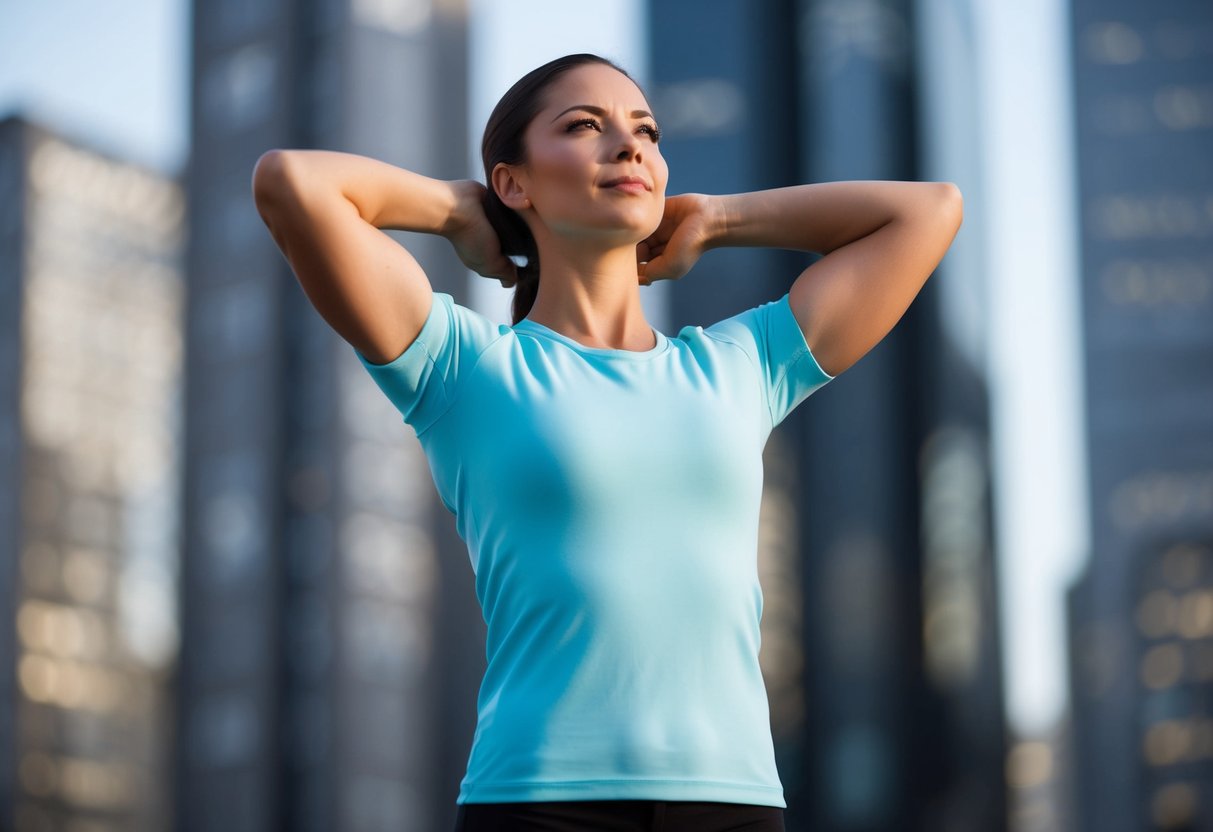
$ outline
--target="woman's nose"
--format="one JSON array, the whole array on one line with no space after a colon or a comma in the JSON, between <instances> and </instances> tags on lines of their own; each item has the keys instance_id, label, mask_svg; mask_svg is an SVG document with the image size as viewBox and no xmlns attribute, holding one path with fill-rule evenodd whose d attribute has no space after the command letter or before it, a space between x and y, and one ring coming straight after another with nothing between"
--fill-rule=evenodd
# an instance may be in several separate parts
<instances>
[{"instance_id":1,"label":"woman's nose","mask_svg":"<svg viewBox=\"0 0 1213 832\"><path fill-rule=\"evenodd\" d=\"M640 151L639 144L635 139L631 139L622 146L619 151L617 157L619 161L630 159L640 160Z\"/></svg>"}]
</instances>

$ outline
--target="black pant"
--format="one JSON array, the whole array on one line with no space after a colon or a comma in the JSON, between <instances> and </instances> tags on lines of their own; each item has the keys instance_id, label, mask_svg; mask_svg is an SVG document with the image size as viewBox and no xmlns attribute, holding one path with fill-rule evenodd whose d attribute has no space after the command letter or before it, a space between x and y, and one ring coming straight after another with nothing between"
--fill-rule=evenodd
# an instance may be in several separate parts
<instances>
[{"instance_id":1,"label":"black pant","mask_svg":"<svg viewBox=\"0 0 1213 832\"><path fill-rule=\"evenodd\" d=\"M574 801L496 803L470 803L458 805L454 832L785 832L783 809L779 807L733 803L645 800L590 800Z\"/></svg>"}]
</instances>

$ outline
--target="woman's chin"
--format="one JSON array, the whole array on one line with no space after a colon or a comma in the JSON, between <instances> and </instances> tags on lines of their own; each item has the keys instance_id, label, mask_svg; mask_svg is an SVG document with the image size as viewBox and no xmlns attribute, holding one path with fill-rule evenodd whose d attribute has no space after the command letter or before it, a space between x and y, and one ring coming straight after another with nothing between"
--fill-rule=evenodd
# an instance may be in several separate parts
<instances>
[{"instance_id":1,"label":"woman's chin","mask_svg":"<svg viewBox=\"0 0 1213 832\"><path fill-rule=\"evenodd\" d=\"M641 240L652 234L659 225L662 217L659 213L655 215L649 206L630 206L631 210L611 212L602 217L601 228L617 230L622 233L637 234Z\"/></svg>"},{"instance_id":2,"label":"woman's chin","mask_svg":"<svg viewBox=\"0 0 1213 832\"><path fill-rule=\"evenodd\" d=\"M562 231L566 236L587 240L617 243L618 245L635 244L651 236L658 224L651 217L638 214L626 215L601 216L587 219L584 223L566 226Z\"/></svg>"}]
</instances>

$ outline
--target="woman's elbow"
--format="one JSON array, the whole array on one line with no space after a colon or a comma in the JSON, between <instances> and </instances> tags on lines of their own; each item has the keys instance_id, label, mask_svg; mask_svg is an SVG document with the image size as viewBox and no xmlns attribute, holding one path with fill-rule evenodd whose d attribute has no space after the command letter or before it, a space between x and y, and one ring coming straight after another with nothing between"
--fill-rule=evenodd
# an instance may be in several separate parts
<instances>
[{"instance_id":1,"label":"woman's elbow","mask_svg":"<svg viewBox=\"0 0 1213 832\"><path fill-rule=\"evenodd\" d=\"M253 197L259 208L267 206L282 195L288 188L288 165L289 151L278 149L271 149L262 154L254 165L251 184Z\"/></svg>"},{"instance_id":2,"label":"woman's elbow","mask_svg":"<svg viewBox=\"0 0 1213 832\"><path fill-rule=\"evenodd\" d=\"M954 218L957 228L963 222L964 202L962 192L954 182L936 182L940 195L940 199Z\"/></svg>"}]
</instances>

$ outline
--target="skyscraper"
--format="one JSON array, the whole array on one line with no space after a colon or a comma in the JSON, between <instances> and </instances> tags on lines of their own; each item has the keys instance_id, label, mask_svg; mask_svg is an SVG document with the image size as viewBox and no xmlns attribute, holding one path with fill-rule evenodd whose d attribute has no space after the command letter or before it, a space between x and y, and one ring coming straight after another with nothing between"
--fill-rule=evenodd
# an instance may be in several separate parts
<instances>
[{"instance_id":1,"label":"skyscraper","mask_svg":"<svg viewBox=\"0 0 1213 832\"><path fill-rule=\"evenodd\" d=\"M319 148L364 154L436 177L463 178L466 156L466 8L459 0L438 3L310 2L281 5L226 2L197 4L194 19L194 91L190 199L188 378L178 825L183 830L424 830L448 827L475 717L472 672L461 674L483 651L468 560L439 501L417 439L363 371L353 351L313 310L254 207L250 178L259 155L272 148ZM402 234L437 289L449 291L467 275L443 240Z\"/></svg>"},{"instance_id":2,"label":"skyscraper","mask_svg":"<svg viewBox=\"0 0 1213 832\"><path fill-rule=\"evenodd\" d=\"M898 325L875 349L790 416L772 435L763 457L767 475L760 564L764 593L777 602L764 608L763 666L790 829L894 830L908 827L998 829L1006 823L1002 784L1003 724L997 606L991 537L988 419L979 327L981 304L945 262ZM670 192L728 193L822 181L856 179L923 179L919 98L925 85L947 83L940 73L917 75L915 19L908 3L783 2L756 4L654 0L651 13L653 97L671 170ZM783 294L814 257L785 251L713 250L670 292L672 324L707 323ZM945 117L965 127L964 89ZM936 40L931 43L962 62L966 44Z\"/></svg>"},{"instance_id":3,"label":"skyscraper","mask_svg":"<svg viewBox=\"0 0 1213 832\"><path fill-rule=\"evenodd\" d=\"M0 630L0 749L0 829L158 830L170 823L171 679L177 652L175 577L177 566L177 441L180 395L183 198L179 183L15 115L0 121L0 463Z\"/></svg>"},{"instance_id":4,"label":"skyscraper","mask_svg":"<svg viewBox=\"0 0 1213 832\"><path fill-rule=\"evenodd\" d=\"M1080 830L1213 829L1213 508L1213 205L1213 50L1213 10L1206 3L1180 2L1160 6L1078 0L1072 4L1073 76L1081 216L1082 282L1092 550L1088 570L1071 594L1074 723Z\"/></svg>"}]
</instances>

